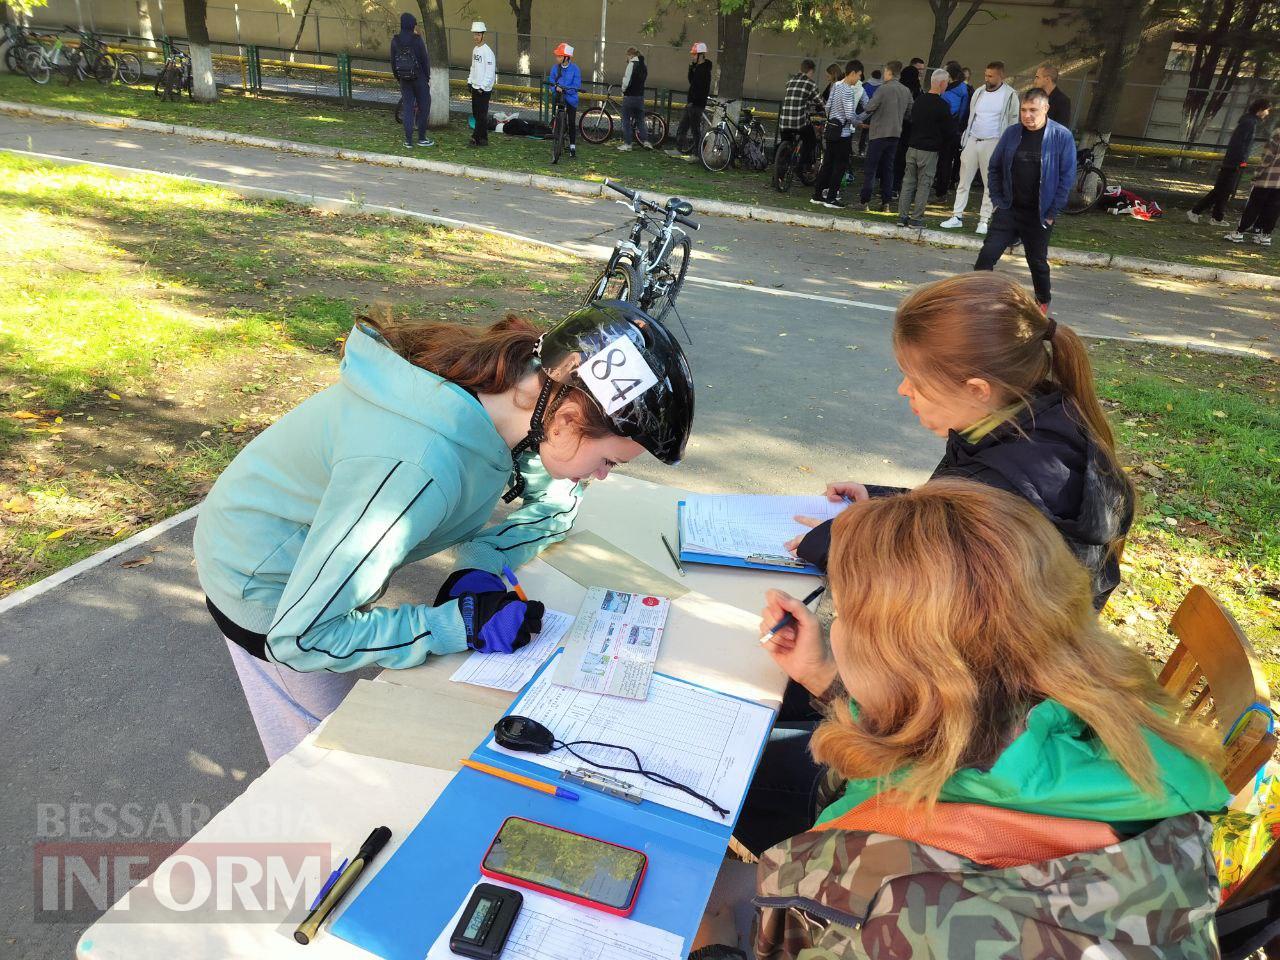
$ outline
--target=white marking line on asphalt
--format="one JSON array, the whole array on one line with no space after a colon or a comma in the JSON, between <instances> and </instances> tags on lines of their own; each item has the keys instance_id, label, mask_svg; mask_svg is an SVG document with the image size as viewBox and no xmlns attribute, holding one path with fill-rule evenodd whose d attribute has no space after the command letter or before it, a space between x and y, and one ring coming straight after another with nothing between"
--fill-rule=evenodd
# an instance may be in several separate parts
<instances>
[{"instance_id":1,"label":"white marking line on asphalt","mask_svg":"<svg viewBox=\"0 0 1280 960\"><path fill-rule=\"evenodd\" d=\"M166 177L217 187L248 197L271 195L304 205L325 204L344 208L353 213L379 213L421 220L439 225L465 228L515 241L534 245L579 257L588 256L605 261L611 253L611 248L594 244L574 246L536 239L499 228L460 219L395 207L327 197L309 193L246 185L200 177L18 149L2 148L5 152L70 164L87 165L128 173ZM689 277L686 282L697 285L892 313L896 306L774 288L765 288L753 284L696 277Z\"/></svg>"},{"instance_id":2,"label":"white marking line on asphalt","mask_svg":"<svg viewBox=\"0 0 1280 960\"><path fill-rule=\"evenodd\" d=\"M197 505L143 530L128 539L108 547L76 563L0 600L0 615L96 567L106 563L118 556L152 540L171 529L195 517L200 509Z\"/></svg>"}]
</instances>

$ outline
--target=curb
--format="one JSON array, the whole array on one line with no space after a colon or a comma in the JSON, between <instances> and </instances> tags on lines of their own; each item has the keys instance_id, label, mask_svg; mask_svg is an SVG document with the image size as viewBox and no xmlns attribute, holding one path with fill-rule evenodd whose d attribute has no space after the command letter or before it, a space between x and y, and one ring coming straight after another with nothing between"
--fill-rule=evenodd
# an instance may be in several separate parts
<instances>
[{"instance_id":1,"label":"curb","mask_svg":"<svg viewBox=\"0 0 1280 960\"><path fill-rule=\"evenodd\" d=\"M521 186L585 197L602 197L604 187L602 183L534 174L525 174L460 164L303 143L202 128L5 101L0 101L0 113L67 120L120 129L133 129L183 136L193 139L245 145L317 157L347 160ZM912 230L895 225L690 197L700 213L823 229L881 238L886 237L951 249L981 249L982 242L973 237L927 229ZM1280 290L1280 276L1234 270L1178 264L1144 258L1069 249L1053 249L1049 257L1053 262L1203 282L1213 282L1253 290Z\"/></svg>"}]
</instances>

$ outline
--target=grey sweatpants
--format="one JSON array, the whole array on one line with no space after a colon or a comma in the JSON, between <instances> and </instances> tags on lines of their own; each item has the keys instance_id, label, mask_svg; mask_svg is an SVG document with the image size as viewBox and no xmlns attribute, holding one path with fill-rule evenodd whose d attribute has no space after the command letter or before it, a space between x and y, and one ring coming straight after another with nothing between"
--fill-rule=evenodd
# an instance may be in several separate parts
<instances>
[{"instance_id":1,"label":"grey sweatpants","mask_svg":"<svg viewBox=\"0 0 1280 960\"><path fill-rule=\"evenodd\" d=\"M334 711L359 678L356 673L301 672L256 658L234 642L227 640L227 645L269 764L294 748L330 713Z\"/></svg>"}]
</instances>

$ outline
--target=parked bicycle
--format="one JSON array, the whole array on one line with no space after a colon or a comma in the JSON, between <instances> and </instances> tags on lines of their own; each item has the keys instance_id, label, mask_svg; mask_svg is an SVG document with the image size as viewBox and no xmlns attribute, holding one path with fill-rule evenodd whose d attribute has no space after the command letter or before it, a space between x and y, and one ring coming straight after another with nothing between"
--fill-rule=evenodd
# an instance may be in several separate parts
<instances>
[{"instance_id":1,"label":"parked bicycle","mask_svg":"<svg viewBox=\"0 0 1280 960\"><path fill-rule=\"evenodd\" d=\"M564 98L564 89L557 84L553 86L552 101L552 121L551 126L552 164L557 164L569 140L569 125L567 104Z\"/></svg>"},{"instance_id":2,"label":"parked bicycle","mask_svg":"<svg viewBox=\"0 0 1280 960\"><path fill-rule=\"evenodd\" d=\"M52 37L41 37L29 30L19 26L6 24L3 32L4 58L4 66L10 73L25 73L25 59L30 52L41 48L43 42L52 43Z\"/></svg>"},{"instance_id":3,"label":"parked bicycle","mask_svg":"<svg viewBox=\"0 0 1280 960\"><path fill-rule=\"evenodd\" d=\"M159 74L157 75L154 86L154 93L163 100L175 101L180 99L184 89L190 98L192 94L192 76L190 56L187 52L179 49L170 42L169 45L170 51Z\"/></svg>"},{"instance_id":4,"label":"parked bicycle","mask_svg":"<svg viewBox=\"0 0 1280 960\"><path fill-rule=\"evenodd\" d=\"M1101 138L1092 148L1079 150L1077 154L1077 173L1075 182L1069 195L1065 212L1072 215L1082 214L1095 207L1106 192L1107 179L1101 167L1102 159L1109 144L1109 138Z\"/></svg>"},{"instance_id":5,"label":"parked bicycle","mask_svg":"<svg viewBox=\"0 0 1280 960\"><path fill-rule=\"evenodd\" d=\"M825 124L825 113L812 113L811 118L812 139L808 157L804 152L804 143L799 130L786 131L778 142L774 156L773 186L780 192L788 193L794 179L799 179L804 186L812 186L821 167L824 148L823 128Z\"/></svg>"},{"instance_id":6,"label":"parked bicycle","mask_svg":"<svg viewBox=\"0 0 1280 960\"><path fill-rule=\"evenodd\" d=\"M723 171L740 158L751 169L759 171L766 169L769 164L769 156L765 147L766 131L750 107L741 107L739 119L734 119L728 108L733 100L718 104L720 118L713 128L704 133L700 145L699 154L704 166L711 172Z\"/></svg>"},{"instance_id":7,"label":"parked bicycle","mask_svg":"<svg viewBox=\"0 0 1280 960\"><path fill-rule=\"evenodd\" d=\"M63 75L67 84L83 77L84 58L76 48L64 43L62 36L54 36L48 46L38 45L27 50L22 61L23 67L22 71L35 83L39 85L47 84L55 72Z\"/></svg>"},{"instance_id":8,"label":"parked bicycle","mask_svg":"<svg viewBox=\"0 0 1280 960\"><path fill-rule=\"evenodd\" d=\"M644 198L639 193L606 178L605 186L627 198L618 202L628 206L635 215L628 237L617 242L605 269L593 285L587 297L588 303L598 300L618 300L635 304L660 321L673 310L687 274L691 255L691 242L683 227L696 231L700 225L689 218L693 211L692 204L678 197L671 197L661 206ZM653 235L646 244L645 233Z\"/></svg>"},{"instance_id":9,"label":"parked bicycle","mask_svg":"<svg viewBox=\"0 0 1280 960\"><path fill-rule=\"evenodd\" d=\"M714 110L713 102L709 100L708 105L703 108L699 117L699 124L695 127L687 128L682 132L677 130L676 148L683 154L691 154L699 144L703 133L714 126L713 110Z\"/></svg>"},{"instance_id":10,"label":"parked bicycle","mask_svg":"<svg viewBox=\"0 0 1280 960\"><path fill-rule=\"evenodd\" d=\"M91 77L105 85L110 83L117 76L117 62L115 56L109 52L107 45L99 38L93 34L78 30L79 43L77 49L80 56L80 79Z\"/></svg>"},{"instance_id":11,"label":"parked bicycle","mask_svg":"<svg viewBox=\"0 0 1280 960\"><path fill-rule=\"evenodd\" d=\"M613 91L620 89L615 85L608 88L604 102L581 113L578 124L581 136L588 142L594 144L602 144L609 140L615 130L615 122L621 124L621 101L613 97ZM667 125L663 116L651 111L646 111L644 116L648 141L654 148L660 147L667 137Z\"/></svg>"}]
</instances>

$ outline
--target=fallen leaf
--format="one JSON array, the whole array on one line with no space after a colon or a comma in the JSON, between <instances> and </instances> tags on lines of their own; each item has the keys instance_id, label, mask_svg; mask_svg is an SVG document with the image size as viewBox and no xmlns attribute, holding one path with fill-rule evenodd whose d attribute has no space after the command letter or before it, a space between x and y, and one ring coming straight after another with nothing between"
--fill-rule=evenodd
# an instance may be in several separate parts
<instances>
[{"instance_id":1,"label":"fallen leaf","mask_svg":"<svg viewBox=\"0 0 1280 960\"><path fill-rule=\"evenodd\" d=\"M119 400L121 399L120 395L114 393L108 392L108 397L113 400Z\"/></svg>"},{"instance_id":2,"label":"fallen leaf","mask_svg":"<svg viewBox=\"0 0 1280 960\"><path fill-rule=\"evenodd\" d=\"M20 410L10 414L11 417L15 419L26 420L34 420L39 419L39 415L25 410Z\"/></svg>"},{"instance_id":3,"label":"fallen leaf","mask_svg":"<svg viewBox=\"0 0 1280 960\"><path fill-rule=\"evenodd\" d=\"M150 564L154 561L154 557L148 555L124 562L120 565L125 568L136 568Z\"/></svg>"},{"instance_id":4,"label":"fallen leaf","mask_svg":"<svg viewBox=\"0 0 1280 960\"><path fill-rule=\"evenodd\" d=\"M1217 418L1224 419L1227 417L1227 413L1223 411L1219 410L1212 411L1212 415Z\"/></svg>"},{"instance_id":5,"label":"fallen leaf","mask_svg":"<svg viewBox=\"0 0 1280 960\"><path fill-rule=\"evenodd\" d=\"M73 531L74 528L62 528L51 533L46 536L46 540L56 540L61 538Z\"/></svg>"}]
</instances>

